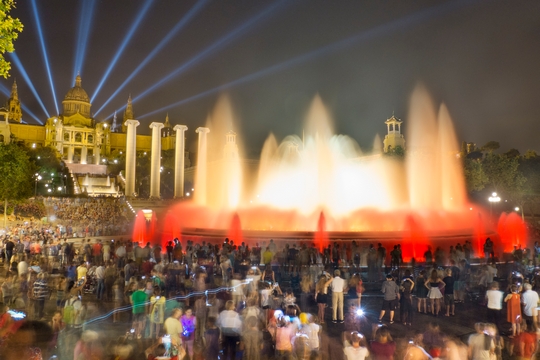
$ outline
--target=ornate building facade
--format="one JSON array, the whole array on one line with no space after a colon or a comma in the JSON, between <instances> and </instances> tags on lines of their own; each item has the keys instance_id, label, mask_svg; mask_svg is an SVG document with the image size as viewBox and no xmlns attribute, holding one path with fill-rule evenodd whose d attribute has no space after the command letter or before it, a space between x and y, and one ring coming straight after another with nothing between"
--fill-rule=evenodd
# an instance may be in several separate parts
<instances>
[{"instance_id":1,"label":"ornate building facade","mask_svg":"<svg viewBox=\"0 0 540 360\"><path fill-rule=\"evenodd\" d=\"M0 141L8 143L12 137L17 141L22 141L32 147L50 146L56 149L66 164L78 164L99 165L104 163L104 158L109 156L113 151L123 152L126 148L126 129L124 124L126 120L135 118L131 97L128 100L122 123L117 124L116 113L112 120L112 124L106 121L102 122L96 122L92 115L89 96L83 88L81 76L77 75L74 86L67 93L62 102L62 112L46 120L45 125L34 125L24 123L16 83L14 82L11 94L5 107L0 109L0 116L8 116L5 121L0 121ZM167 115L162 133L162 150L174 149L175 143L175 133L172 129ZM137 151L150 152L151 148L151 135L137 135Z\"/></svg>"}]
</instances>

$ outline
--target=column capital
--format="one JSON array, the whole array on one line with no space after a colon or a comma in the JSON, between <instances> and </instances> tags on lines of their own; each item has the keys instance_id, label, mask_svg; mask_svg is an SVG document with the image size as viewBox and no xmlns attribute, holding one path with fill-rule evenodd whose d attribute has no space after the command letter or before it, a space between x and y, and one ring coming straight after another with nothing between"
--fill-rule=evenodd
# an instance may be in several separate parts
<instances>
[{"instance_id":1,"label":"column capital","mask_svg":"<svg viewBox=\"0 0 540 360\"><path fill-rule=\"evenodd\" d=\"M124 125L128 126L133 125L135 127L139 126L140 124L140 122L136 120L126 120L124 124Z\"/></svg>"},{"instance_id":2,"label":"column capital","mask_svg":"<svg viewBox=\"0 0 540 360\"><path fill-rule=\"evenodd\" d=\"M155 128L160 129L164 127L164 124L162 123L156 122L152 122L149 126L149 128L153 129Z\"/></svg>"},{"instance_id":3,"label":"column capital","mask_svg":"<svg viewBox=\"0 0 540 360\"><path fill-rule=\"evenodd\" d=\"M209 133L210 131L210 129L205 127L201 127L197 128L195 132L198 133Z\"/></svg>"},{"instance_id":4,"label":"column capital","mask_svg":"<svg viewBox=\"0 0 540 360\"><path fill-rule=\"evenodd\" d=\"M185 125L177 125L175 126L174 126L173 130L178 131L185 131L189 128Z\"/></svg>"}]
</instances>

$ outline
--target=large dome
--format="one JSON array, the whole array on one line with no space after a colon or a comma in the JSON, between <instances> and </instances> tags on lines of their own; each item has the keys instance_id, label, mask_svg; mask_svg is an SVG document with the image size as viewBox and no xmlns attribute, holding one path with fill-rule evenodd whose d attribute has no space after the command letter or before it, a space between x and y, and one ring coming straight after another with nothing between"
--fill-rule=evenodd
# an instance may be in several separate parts
<instances>
[{"instance_id":1,"label":"large dome","mask_svg":"<svg viewBox=\"0 0 540 360\"><path fill-rule=\"evenodd\" d=\"M64 99L64 101L69 100L67 101L72 100L85 102L89 103L90 101L89 97L86 92L81 86L82 81L80 76L79 74L76 78L75 86L68 91Z\"/></svg>"}]
</instances>

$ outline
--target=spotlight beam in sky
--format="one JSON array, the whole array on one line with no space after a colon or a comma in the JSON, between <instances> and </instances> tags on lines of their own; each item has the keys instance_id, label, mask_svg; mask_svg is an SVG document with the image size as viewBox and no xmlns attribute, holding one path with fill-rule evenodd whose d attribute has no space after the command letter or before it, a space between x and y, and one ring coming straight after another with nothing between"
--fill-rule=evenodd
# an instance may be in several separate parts
<instances>
[{"instance_id":1,"label":"spotlight beam in sky","mask_svg":"<svg viewBox=\"0 0 540 360\"><path fill-rule=\"evenodd\" d=\"M43 125L43 122L30 110L23 104L21 102L21 105L24 111L24 113L29 115L40 124ZM11 94L11 91L5 86L2 84L0 84L0 92L4 93L8 98Z\"/></svg>"},{"instance_id":2,"label":"spotlight beam in sky","mask_svg":"<svg viewBox=\"0 0 540 360\"><path fill-rule=\"evenodd\" d=\"M438 16L442 16L461 7L475 3L470 1L462 0L460 1L451 1L442 5L432 7L398 19L389 23L383 24L336 42L263 69L230 82L202 92L156 110L147 113L137 117L141 119L185 104L223 91L231 88L272 74L331 53L381 37L431 19Z\"/></svg>"},{"instance_id":3,"label":"spotlight beam in sky","mask_svg":"<svg viewBox=\"0 0 540 360\"><path fill-rule=\"evenodd\" d=\"M109 65L92 96L90 102L93 102L95 98L98 94L101 88L104 84L113 68L114 68L118 60L139 26L144 16L153 2L152 0L146 0L145 2L139 11L135 19L122 42L118 50Z\"/></svg>"},{"instance_id":4,"label":"spotlight beam in sky","mask_svg":"<svg viewBox=\"0 0 540 360\"><path fill-rule=\"evenodd\" d=\"M220 50L243 34L254 26L258 25L272 15L279 9L281 9L287 4L292 2L285 0L281 0L275 2L256 15L245 22L224 36L196 55L169 74L164 77L137 96L133 98L134 102L144 97L182 73L186 71L197 63L215 52ZM125 105L119 109L119 110L123 109Z\"/></svg>"},{"instance_id":5,"label":"spotlight beam in sky","mask_svg":"<svg viewBox=\"0 0 540 360\"><path fill-rule=\"evenodd\" d=\"M81 72L82 70L88 43L88 39L96 2L93 0L84 0L80 9L79 24L76 46L75 60L74 65L72 79L72 83L74 83L76 78L77 74Z\"/></svg>"},{"instance_id":6,"label":"spotlight beam in sky","mask_svg":"<svg viewBox=\"0 0 540 360\"><path fill-rule=\"evenodd\" d=\"M58 109L58 105L56 97L54 85L50 67L44 38L39 14L37 5L36 0L31 0L31 3L33 11L34 19L36 23L36 28L38 32L38 35L40 42L42 53L44 60L53 98L56 111L57 115L59 113Z\"/></svg>"},{"instance_id":7,"label":"spotlight beam in sky","mask_svg":"<svg viewBox=\"0 0 540 360\"><path fill-rule=\"evenodd\" d=\"M94 114L97 115L124 87L138 74L140 70L150 62L176 34L178 32L188 24L192 19L210 0L199 0L182 18L171 30L146 57L128 77L124 81L114 92L102 105Z\"/></svg>"},{"instance_id":8,"label":"spotlight beam in sky","mask_svg":"<svg viewBox=\"0 0 540 360\"><path fill-rule=\"evenodd\" d=\"M45 114L46 114L47 118L51 117L50 116L40 97L23 65L18 57L15 52L11 53L10 52L10 57L18 71L19 71L29 87L29 88L35 97ZM11 95L9 91L8 96Z\"/></svg>"}]
</instances>

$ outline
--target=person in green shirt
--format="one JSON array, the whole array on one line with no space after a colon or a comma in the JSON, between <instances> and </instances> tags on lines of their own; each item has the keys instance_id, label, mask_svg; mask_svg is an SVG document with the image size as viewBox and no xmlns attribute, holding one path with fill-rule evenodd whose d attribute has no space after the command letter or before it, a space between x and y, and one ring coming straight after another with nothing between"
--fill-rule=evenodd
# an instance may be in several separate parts
<instances>
[{"instance_id":1,"label":"person in green shirt","mask_svg":"<svg viewBox=\"0 0 540 360\"><path fill-rule=\"evenodd\" d=\"M142 281L138 283L138 290L133 293L130 298L132 306L133 318L133 329L135 330L135 334L137 338L141 338L141 335L145 327L146 323L146 318L148 302L148 297L145 291L146 283Z\"/></svg>"}]
</instances>

